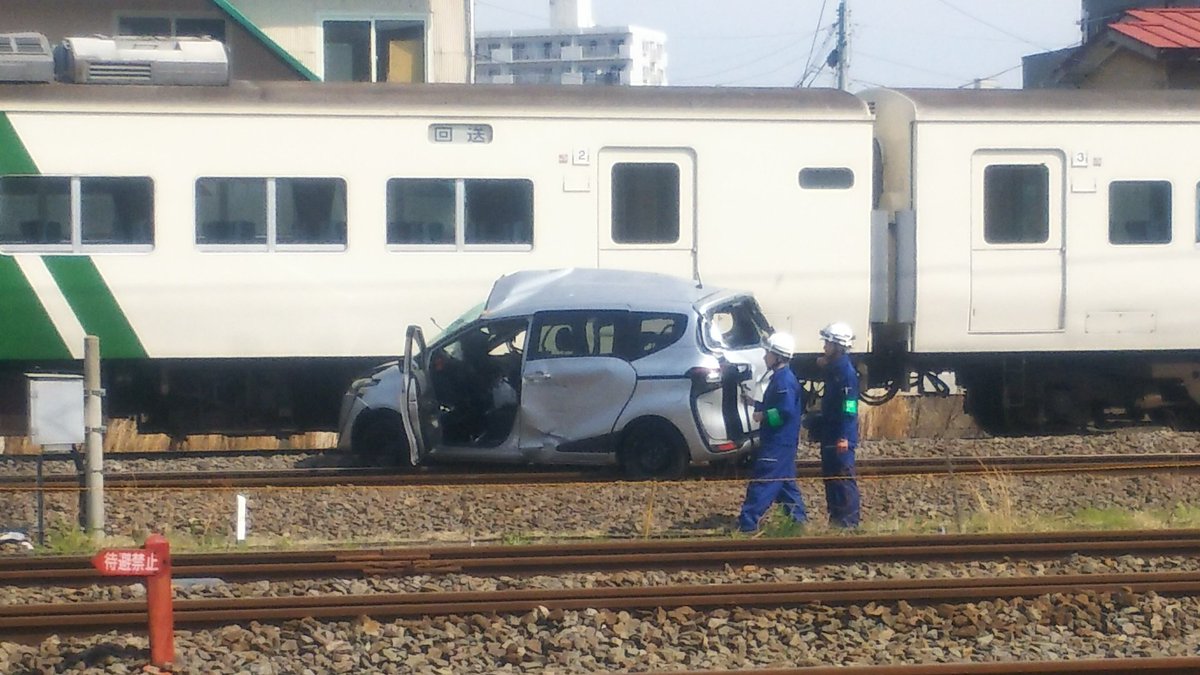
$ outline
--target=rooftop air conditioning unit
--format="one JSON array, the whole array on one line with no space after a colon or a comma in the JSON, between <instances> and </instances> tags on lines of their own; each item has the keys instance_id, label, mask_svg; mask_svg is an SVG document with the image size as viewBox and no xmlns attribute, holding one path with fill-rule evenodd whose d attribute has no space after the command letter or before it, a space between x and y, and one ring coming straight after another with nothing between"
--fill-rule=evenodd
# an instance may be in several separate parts
<instances>
[{"instance_id":1,"label":"rooftop air conditioning unit","mask_svg":"<svg viewBox=\"0 0 1200 675\"><path fill-rule=\"evenodd\" d=\"M0 82L40 82L47 83L54 81L54 68L53 55L47 38L40 33L24 32L0 34Z\"/></svg>"},{"instance_id":2,"label":"rooftop air conditioning unit","mask_svg":"<svg viewBox=\"0 0 1200 675\"><path fill-rule=\"evenodd\" d=\"M209 38L177 37L143 37L121 36L111 38L97 37L71 37L63 39L56 62L60 79L68 82L106 84L195 85L225 85L229 82L228 59L224 45L219 41Z\"/></svg>"}]
</instances>

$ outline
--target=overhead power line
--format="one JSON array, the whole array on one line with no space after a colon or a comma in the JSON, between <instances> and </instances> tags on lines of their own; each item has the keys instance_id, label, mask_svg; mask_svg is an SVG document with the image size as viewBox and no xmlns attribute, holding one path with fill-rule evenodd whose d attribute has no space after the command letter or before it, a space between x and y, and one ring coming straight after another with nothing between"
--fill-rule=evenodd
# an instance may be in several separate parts
<instances>
[{"instance_id":1,"label":"overhead power line","mask_svg":"<svg viewBox=\"0 0 1200 675\"><path fill-rule=\"evenodd\" d=\"M1027 39L1002 27L998 26L964 10L947 0L937 0L942 4L951 9L981 24L1010 37L1035 47L1044 51L1050 50L1045 46Z\"/></svg>"}]
</instances>

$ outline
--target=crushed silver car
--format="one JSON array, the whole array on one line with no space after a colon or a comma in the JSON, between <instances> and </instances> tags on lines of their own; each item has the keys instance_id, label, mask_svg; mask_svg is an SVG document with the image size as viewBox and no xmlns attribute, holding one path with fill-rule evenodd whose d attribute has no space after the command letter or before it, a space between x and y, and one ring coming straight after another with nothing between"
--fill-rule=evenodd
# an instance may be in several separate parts
<instances>
[{"instance_id":1,"label":"crushed silver car","mask_svg":"<svg viewBox=\"0 0 1200 675\"><path fill-rule=\"evenodd\" d=\"M754 386L764 373L762 342L772 331L751 293L699 286L694 282L657 274L611 270L567 269L521 272L499 278L485 303L464 314L427 345L419 326L408 328L403 360L387 363L352 384L342 402L339 446L378 460L389 459L411 465L433 462L500 462L542 464L619 464L630 478L673 477L690 465L735 458L749 448L755 430L750 409L743 401L739 390Z\"/></svg>"}]
</instances>

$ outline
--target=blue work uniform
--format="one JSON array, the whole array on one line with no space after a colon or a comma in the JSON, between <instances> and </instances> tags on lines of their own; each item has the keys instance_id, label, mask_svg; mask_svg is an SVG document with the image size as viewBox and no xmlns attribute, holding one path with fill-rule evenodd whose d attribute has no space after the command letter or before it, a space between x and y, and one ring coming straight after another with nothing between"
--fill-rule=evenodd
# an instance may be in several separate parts
<instances>
[{"instance_id":1,"label":"blue work uniform","mask_svg":"<svg viewBox=\"0 0 1200 675\"><path fill-rule=\"evenodd\" d=\"M793 521L804 523L807 518L803 499L796 481L796 456L799 439L801 416L800 385L794 373L785 365L774 370L761 402L755 403L755 411L763 413L760 429L760 444L753 457L751 479L738 521L739 529L744 532L756 531L761 518L774 503L782 503Z\"/></svg>"},{"instance_id":2,"label":"blue work uniform","mask_svg":"<svg viewBox=\"0 0 1200 675\"><path fill-rule=\"evenodd\" d=\"M860 496L856 480L855 455L859 431L857 410L859 393L858 376L848 356L843 353L826 363L824 377L824 392L821 403L821 415L813 430L820 445L822 471L827 507L831 525L849 528L858 527L860 520ZM839 452L837 446L839 439L846 439L849 445L847 450Z\"/></svg>"}]
</instances>

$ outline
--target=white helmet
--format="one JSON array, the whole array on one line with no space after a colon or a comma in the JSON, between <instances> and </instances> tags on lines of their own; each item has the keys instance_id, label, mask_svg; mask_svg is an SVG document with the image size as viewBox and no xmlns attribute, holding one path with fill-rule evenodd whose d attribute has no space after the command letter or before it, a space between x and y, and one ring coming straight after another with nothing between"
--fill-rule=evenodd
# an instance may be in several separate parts
<instances>
[{"instance_id":1,"label":"white helmet","mask_svg":"<svg viewBox=\"0 0 1200 675\"><path fill-rule=\"evenodd\" d=\"M846 349L852 348L853 342L855 336L853 330L848 324L840 322L834 322L821 329L819 333L821 338L826 341L836 344Z\"/></svg>"},{"instance_id":2,"label":"white helmet","mask_svg":"<svg viewBox=\"0 0 1200 675\"><path fill-rule=\"evenodd\" d=\"M769 336L766 342L766 350L784 358L791 359L795 350L795 340L790 334L782 332L777 332Z\"/></svg>"}]
</instances>

